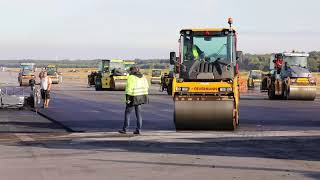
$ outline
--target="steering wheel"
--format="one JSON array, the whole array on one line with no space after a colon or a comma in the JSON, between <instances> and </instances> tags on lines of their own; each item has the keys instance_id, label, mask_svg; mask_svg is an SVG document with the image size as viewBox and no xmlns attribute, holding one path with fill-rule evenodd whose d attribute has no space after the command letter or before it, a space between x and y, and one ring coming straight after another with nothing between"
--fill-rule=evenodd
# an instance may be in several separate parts
<instances>
[{"instance_id":1,"label":"steering wheel","mask_svg":"<svg viewBox=\"0 0 320 180\"><path fill-rule=\"evenodd\" d=\"M212 63L216 63L221 64L225 66L227 66L231 64L227 63L221 61L220 62L221 58L218 58Z\"/></svg>"}]
</instances>

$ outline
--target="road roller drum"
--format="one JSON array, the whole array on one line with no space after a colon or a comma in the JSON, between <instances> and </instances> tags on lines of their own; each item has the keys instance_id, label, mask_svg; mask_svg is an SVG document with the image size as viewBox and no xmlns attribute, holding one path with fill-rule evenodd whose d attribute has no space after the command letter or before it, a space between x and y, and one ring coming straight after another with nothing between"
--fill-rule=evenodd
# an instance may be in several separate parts
<instances>
[{"instance_id":1,"label":"road roller drum","mask_svg":"<svg viewBox=\"0 0 320 180\"><path fill-rule=\"evenodd\" d=\"M121 91L125 90L126 84L126 80L112 80L114 81L113 88L112 89L117 91Z\"/></svg>"},{"instance_id":2,"label":"road roller drum","mask_svg":"<svg viewBox=\"0 0 320 180\"><path fill-rule=\"evenodd\" d=\"M174 119L175 125L177 130L235 130L234 115L234 99L228 99L218 100L217 98L214 100L210 99L202 100L188 100L188 97L183 98L176 98L174 105ZM198 97L192 97L192 99L201 99L201 97L197 98Z\"/></svg>"},{"instance_id":3,"label":"road roller drum","mask_svg":"<svg viewBox=\"0 0 320 180\"><path fill-rule=\"evenodd\" d=\"M288 99L293 100L311 100L311 101L315 100L316 96L316 86L303 86L291 85L289 89L288 95Z\"/></svg>"}]
</instances>

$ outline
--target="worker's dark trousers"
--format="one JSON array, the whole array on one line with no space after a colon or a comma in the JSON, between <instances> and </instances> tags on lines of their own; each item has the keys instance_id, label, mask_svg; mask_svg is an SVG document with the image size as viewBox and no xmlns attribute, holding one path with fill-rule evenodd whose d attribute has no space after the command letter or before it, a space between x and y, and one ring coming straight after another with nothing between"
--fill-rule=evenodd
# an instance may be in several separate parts
<instances>
[{"instance_id":1,"label":"worker's dark trousers","mask_svg":"<svg viewBox=\"0 0 320 180\"><path fill-rule=\"evenodd\" d=\"M129 126L130 122L130 117L131 113L135 108L135 112L137 121L137 125L136 130L139 131L141 130L142 126L142 122L141 109L141 105L137 105L131 106L127 105L126 107L125 114L125 119L124 123L123 130L127 130Z\"/></svg>"}]
</instances>

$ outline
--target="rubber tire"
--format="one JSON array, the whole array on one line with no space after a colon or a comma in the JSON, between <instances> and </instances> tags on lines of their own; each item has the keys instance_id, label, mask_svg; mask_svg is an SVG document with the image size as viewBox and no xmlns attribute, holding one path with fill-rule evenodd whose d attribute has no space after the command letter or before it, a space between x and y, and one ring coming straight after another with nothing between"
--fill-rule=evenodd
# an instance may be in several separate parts
<instances>
[{"instance_id":1,"label":"rubber tire","mask_svg":"<svg viewBox=\"0 0 320 180\"><path fill-rule=\"evenodd\" d=\"M268 96L270 100L271 100L275 99L275 91L270 89L269 87L268 89ZM272 84L272 86L273 86L273 85ZM274 88L273 87L273 89L274 89Z\"/></svg>"},{"instance_id":2,"label":"rubber tire","mask_svg":"<svg viewBox=\"0 0 320 180\"><path fill-rule=\"evenodd\" d=\"M99 86L95 85L95 90L98 91L102 91L102 86Z\"/></svg>"},{"instance_id":3,"label":"rubber tire","mask_svg":"<svg viewBox=\"0 0 320 180\"><path fill-rule=\"evenodd\" d=\"M283 86L282 93L282 99L284 100L288 100L289 94L288 96L289 91L288 93L288 89L287 85L284 84Z\"/></svg>"},{"instance_id":4,"label":"rubber tire","mask_svg":"<svg viewBox=\"0 0 320 180\"><path fill-rule=\"evenodd\" d=\"M172 85L170 83L169 86L167 88L167 93L168 95L172 95Z\"/></svg>"}]
</instances>

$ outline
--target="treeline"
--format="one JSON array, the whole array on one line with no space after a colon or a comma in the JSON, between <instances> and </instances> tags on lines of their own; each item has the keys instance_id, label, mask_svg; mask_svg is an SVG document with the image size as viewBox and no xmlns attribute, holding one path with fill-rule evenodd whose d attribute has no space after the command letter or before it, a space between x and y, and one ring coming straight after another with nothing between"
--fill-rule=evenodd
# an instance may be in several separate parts
<instances>
[{"instance_id":1,"label":"treeline","mask_svg":"<svg viewBox=\"0 0 320 180\"><path fill-rule=\"evenodd\" d=\"M37 67L43 67L49 64L53 64L57 65L62 68L96 68L101 60L60 60L56 61L48 60L0 60L0 66L11 67L19 67L20 63L27 62L32 62L37 64ZM250 54L245 54L243 60L239 64L241 71L247 71L253 69L257 69L265 71L268 71L269 67L270 59L271 54L264 54L260 55ZM136 59L135 62L143 69L169 69L169 59L147 59L149 60ZM320 51L314 51L309 53L310 55L308 63L309 68L313 71L316 72L320 71Z\"/></svg>"},{"instance_id":2,"label":"treeline","mask_svg":"<svg viewBox=\"0 0 320 180\"><path fill-rule=\"evenodd\" d=\"M143 60L137 59L135 60L138 66L142 69L168 69L169 67L169 59L159 59Z\"/></svg>"},{"instance_id":3,"label":"treeline","mask_svg":"<svg viewBox=\"0 0 320 180\"><path fill-rule=\"evenodd\" d=\"M98 60L0 60L0 67L3 66L5 67L16 68L20 66L20 63L35 63L37 67L44 67L49 64L53 64L56 65L61 68L86 68L97 67L100 61Z\"/></svg>"}]
</instances>

